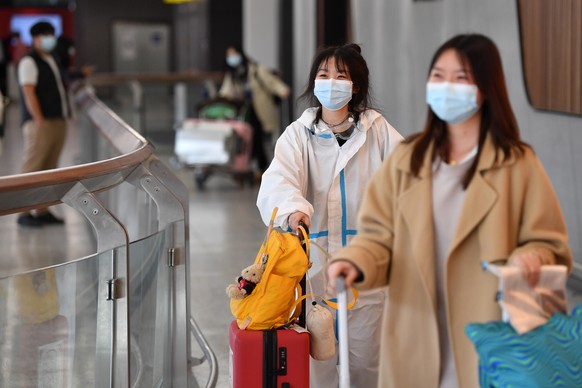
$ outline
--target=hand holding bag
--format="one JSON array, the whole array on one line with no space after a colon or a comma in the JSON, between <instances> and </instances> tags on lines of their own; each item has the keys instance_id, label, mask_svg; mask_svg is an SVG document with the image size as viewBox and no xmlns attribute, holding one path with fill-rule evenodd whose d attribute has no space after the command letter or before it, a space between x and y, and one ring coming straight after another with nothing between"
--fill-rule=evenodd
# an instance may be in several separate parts
<instances>
[{"instance_id":1,"label":"hand holding bag","mask_svg":"<svg viewBox=\"0 0 582 388\"><path fill-rule=\"evenodd\" d=\"M465 332L474 345L479 356L479 378L481 387L526 387L530 388L563 387L582 387L582 304L575 307L570 316L559 313L554 314L545 324L522 335L518 334L509 323L498 321L486 323L473 323L466 326Z\"/></svg>"},{"instance_id":2,"label":"hand holding bag","mask_svg":"<svg viewBox=\"0 0 582 388\"><path fill-rule=\"evenodd\" d=\"M504 320L485 323L471 323L466 326L465 332L474 345L479 357L479 378L481 387L582 387L582 350L582 305L577 306L570 316L566 315L566 301L565 292L566 270L564 266L543 266L540 280L535 288L530 288L519 269L512 267L500 266L484 263L484 268L500 277L498 299L503 312Z\"/></svg>"}]
</instances>

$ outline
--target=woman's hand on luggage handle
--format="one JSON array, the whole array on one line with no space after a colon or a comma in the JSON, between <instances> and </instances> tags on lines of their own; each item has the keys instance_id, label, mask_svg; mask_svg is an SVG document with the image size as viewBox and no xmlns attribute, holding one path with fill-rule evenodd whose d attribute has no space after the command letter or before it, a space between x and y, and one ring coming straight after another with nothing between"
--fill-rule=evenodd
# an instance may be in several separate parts
<instances>
[{"instance_id":1,"label":"woman's hand on luggage handle","mask_svg":"<svg viewBox=\"0 0 582 388\"><path fill-rule=\"evenodd\" d=\"M340 260L332 262L327 268L328 282L328 287L335 291L336 280L339 276L343 276L345 278L345 282L346 288L351 287L356 280L361 276L361 272L355 265L350 262L346 260Z\"/></svg>"},{"instance_id":2,"label":"woman's hand on luggage handle","mask_svg":"<svg viewBox=\"0 0 582 388\"><path fill-rule=\"evenodd\" d=\"M302 212L298 211L295 212L289 215L288 220L289 226L291 230L297 233L298 231L298 226L301 221L309 228L311 227L310 218L308 215Z\"/></svg>"},{"instance_id":3,"label":"woman's hand on luggage handle","mask_svg":"<svg viewBox=\"0 0 582 388\"><path fill-rule=\"evenodd\" d=\"M530 252L521 252L510 258L507 265L514 266L520 268L524 277L529 283L530 287L534 288L537 284L539 280L541 272L541 268L542 264L541 259L536 253Z\"/></svg>"}]
</instances>

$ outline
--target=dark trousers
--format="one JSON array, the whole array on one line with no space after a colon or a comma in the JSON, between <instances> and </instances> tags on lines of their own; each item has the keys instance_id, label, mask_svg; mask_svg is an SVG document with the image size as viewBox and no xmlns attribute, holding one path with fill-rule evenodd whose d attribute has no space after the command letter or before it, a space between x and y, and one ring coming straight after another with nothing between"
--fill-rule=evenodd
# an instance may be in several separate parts
<instances>
[{"instance_id":1,"label":"dark trousers","mask_svg":"<svg viewBox=\"0 0 582 388\"><path fill-rule=\"evenodd\" d=\"M265 138L266 136L262 125L255 112L251 103L250 105L248 115L248 123L252 126L253 130L253 140L252 159L256 160L258 167L261 171L265 171L268 167L269 163L265 149Z\"/></svg>"}]
</instances>

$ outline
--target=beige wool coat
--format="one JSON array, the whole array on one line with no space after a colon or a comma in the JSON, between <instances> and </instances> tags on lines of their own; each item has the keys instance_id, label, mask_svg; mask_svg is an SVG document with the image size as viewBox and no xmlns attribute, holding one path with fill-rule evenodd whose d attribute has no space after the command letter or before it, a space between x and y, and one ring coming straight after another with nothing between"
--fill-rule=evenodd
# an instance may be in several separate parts
<instances>
[{"instance_id":1,"label":"beige wool coat","mask_svg":"<svg viewBox=\"0 0 582 388\"><path fill-rule=\"evenodd\" d=\"M289 94L289 86L284 83L281 79L270 71L267 67L251 62L248 65L247 83L251 90L252 96L252 104L258 118L263 126L264 132L269 133L274 133L278 136L280 131L279 116L279 111L273 100L274 95L284 98ZM245 84L235 82L228 72L225 76L218 94L218 96L242 100L245 96Z\"/></svg>"},{"instance_id":2,"label":"beige wool coat","mask_svg":"<svg viewBox=\"0 0 582 388\"><path fill-rule=\"evenodd\" d=\"M388 388L439 387L440 360L435 282L434 234L433 229L430 148L417 178L410 172L411 144L401 144L384 163L370 183L358 217L358 234L348 246L334 255L334 260L348 259L361 269L365 279L355 285L362 290L388 285L389 293L384 314L379 386ZM483 146L476 173L467 189L465 200L447 259L445 287L450 340L460 388L478 387L478 357L472 344L463 331L469 322L483 322L500 319L500 309L496 301L497 278L483 271L480 262L510 257L520 251L532 251L540 255L544 264L560 263L572 267L572 256L568 245L565 223L553 188L541 164L531 149L527 149L520 158L513 154L508 160L495 162L495 150L489 136Z\"/></svg>"}]
</instances>

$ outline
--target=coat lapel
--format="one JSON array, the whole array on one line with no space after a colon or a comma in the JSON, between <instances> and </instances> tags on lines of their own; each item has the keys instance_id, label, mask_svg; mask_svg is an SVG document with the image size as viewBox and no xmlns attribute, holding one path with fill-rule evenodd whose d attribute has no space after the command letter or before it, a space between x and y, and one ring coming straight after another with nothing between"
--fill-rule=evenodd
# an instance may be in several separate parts
<instances>
[{"instance_id":1,"label":"coat lapel","mask_svg":"<svg viewBox=\"0 0 582 388\"><path fill-rule=\"evenodd\" d=\"M466 196L461 213L449 251L449 257L453 252L462 242L482 221L492 208L497 200L498 193L484 180L482 172L493 167L495 163L495 150L490 136L488 136L484 143L476 173L468 187Z\"/></svg>"}]
</instances>

